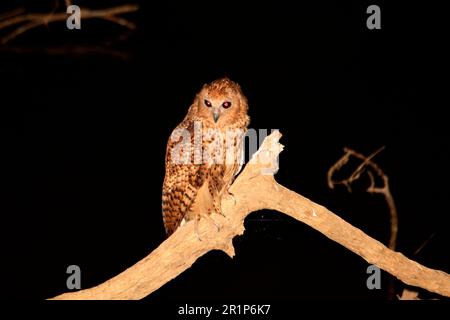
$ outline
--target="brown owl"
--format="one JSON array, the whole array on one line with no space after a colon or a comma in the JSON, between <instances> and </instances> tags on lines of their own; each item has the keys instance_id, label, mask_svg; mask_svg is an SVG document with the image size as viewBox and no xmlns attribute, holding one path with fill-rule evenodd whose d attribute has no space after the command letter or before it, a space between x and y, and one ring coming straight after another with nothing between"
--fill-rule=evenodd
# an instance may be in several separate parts
<instances>
[{"instance_id":1,"label":"brown owl","mask_svg":"<svg viewBox=\"0 0 450 320\"><path fill-rule=\"evenodd\" d=\"M196 231L198 220L202 217L207 217L214 211L221 214L220 206L222 197L225 194L242 165L243 153L243 142L249 121L247 100L238 84L225 77L205 85L196 96L184 119L173 131L167 145L165 177L163 185L162 202L163 219L167 234L171 235L182 223L194 219Z\"/></svg>"}]
</instances>

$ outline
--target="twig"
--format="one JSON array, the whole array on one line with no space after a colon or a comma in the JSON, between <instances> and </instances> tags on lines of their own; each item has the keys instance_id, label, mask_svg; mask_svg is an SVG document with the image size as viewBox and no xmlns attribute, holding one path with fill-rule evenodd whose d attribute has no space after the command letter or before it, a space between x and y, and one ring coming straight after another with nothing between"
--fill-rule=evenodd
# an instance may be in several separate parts
<instances>
[{"instance_id":1,"label":"twig","mask_svg":"<svg viewBox=\"0 0 450 320\"><path fill-rule=\"evenodd\" d=\"M16 26L18 26L17 29L12 31L1 39L0 37L0 44L5 44L18 36L31 29L42 25L46 25L53 22L67 21L68 16L66 12L52 13L26 13L18 15L13 15L3 21L0 22L0 30ZM81 19L92 19L96 18L101 19L115 23L130 29L135 29L137 25L123 18L117 17L118 15L135 12L139 9L139 5L135 4L129 4L103 9L95 9L81 8Z\"/></svg>"},{"instance_id":2,"label":"twig","mask_svg":"<svg viewBox=\"0 0 450 320\"><path fill-rule=\"evenodd\" d=\"M414 253L413 256L416 256L429 242L435 235L437 233L433 233Z\"/></svg>"},{"instance_id":3,"label":"twig","mask_svg":"<svg viewBox=\"0 0 450 320\"><path fill-rule=\"evenodd\" d=\"M1 15L0 16L0 21L4 20L9 19L16 16L24 13L25 12L25 8L21 7L22 8L17 8L11 11L5 13Z\"/></svg>"},{"instance_id":4,"label":"twig","mask_svg":"<svg viewBox=\"0 0 450 320\"><path fill-rule=\"evenodd\" d=\"M27 31L36 27L43 24L42 22L30 22L30 23L23 25L19 27L5 37L1 38L0 42L1 44L5 44L11 40L24 33Z\"/></svg>"},{"instance_id":5,"label":"twig","mask_svg":"<svg viewBox=\"0 0 450 320\"><path fill-rule=\"evenodd\" d=\"M132 30L136 28L136 24L127 20L126 19L114 16L105 16L103 19L120 25L127 28Z\"/></svg>"},{"instance_id":6,"label":"twig","mask_svg":"<svg viewBox=\"0 0 450 320\"><path fill-rule=\"evenodd\" d=\"M70 293L66 293L53 298L57 300L90 299L140 299L150 294L187 269L200 257L209 251L216 249L224 251L230 256L234 256L233 238L243 233L244 229L243 223L246 216L251 212L264 209L270 209L282 212L308 225L357 254L370 263L376 265L409 285L416 286L450 297L450 276L444 272L425 267L388 248L378 241L370 237L357 228L351 225L327 209L292 191L277 183L272 174L261 174L275 168L272 160L270 165L259 160L264 156L275 161L284 147L278 143L281 135L277 130L267 137L258 151L252 158L230 188L230 192L234 195L233 199L223 199L222 210L225 216L216 214L211 217L222 226L219 232L209 220L201 220L197 229L203 241L199 241L194 231L194 224L192 220L176 230L176 232L145 258L115 277L93 288Z\"/></svg>"},{"instance_id":7,"label":"twig","mask_svg":"<svg viewBox=\"0 0 450 320\"><path fill-rule=\"evenodd\" d=\"M376 163L372 161L373 157L375 156L384 149L384 146L367 157L349 148L344 148L344 155L328 170L327 177L328 186L333 189L335 185L342 184L346 186L350 191L350 186L354 181L358 180L366 167L368 167L367 172L371 182L366 192L382 194L384 197L388 206L390 215L390 235L388 247L395 251L398 231L398 216L396 206L392 195L390 191L389 182L389 178L384 172ZM333 178L334 174L346 164L352 156L363 161L349 176L350 177L340 180L334 180ZM374 173L381 179L383 183L382 187L377 187L375 181Z\"/></svg>"},{"instance_id":8,"label":"twig","mask_svg":"<svg viewBox=\"0 0 450 320\"><path fill-rule=\"evenodd\" d=\"M384 146L367 157L349 148L344 148L345 153L329 170L327 175L328 179L328 185L332 188L337 184L344 184L351 193L351 184L355 181L359 179L364 172L367 172L370 180L370 184L366 191L369 193L375 193L382 194L384 197L389 209L390 219L390 236L388 246L391 250L395 250L396 246L398 231L398 216L396 207L389 185L389 178L379 166L371 160L384 149ZM352 156L358 159L362 160L362 162L353 172L348 178L340 180L334 180L333 177L334 173L345 165ZM387 295L390 300L394 299L395 295L394 283L391 278L388 286ZM382 187L377 187L376 185L374 173L381 179L383 183Z\"/></svg>"}]
</instances>

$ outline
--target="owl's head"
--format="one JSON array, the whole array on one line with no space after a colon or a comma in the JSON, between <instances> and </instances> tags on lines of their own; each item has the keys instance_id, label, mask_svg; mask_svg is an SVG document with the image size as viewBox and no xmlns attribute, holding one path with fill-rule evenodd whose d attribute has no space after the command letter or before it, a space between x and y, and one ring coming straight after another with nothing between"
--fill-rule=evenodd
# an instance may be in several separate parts
<instances>
[{"instance_id":1,"label":"owl's head","mask_svg":"<svg viewBox=\"0 0 450 320\"><path fill-rule=\"evenodd\" d=\"M195 110L196 115L200 117L209 124L213 126L224 126L233 124L244 117L247 117L247 112L248 106L246 97L243 94L239 85L227 78L221 78L203 86L200 92L198 93L194 102Z\"/></svg>"}]
</instances>

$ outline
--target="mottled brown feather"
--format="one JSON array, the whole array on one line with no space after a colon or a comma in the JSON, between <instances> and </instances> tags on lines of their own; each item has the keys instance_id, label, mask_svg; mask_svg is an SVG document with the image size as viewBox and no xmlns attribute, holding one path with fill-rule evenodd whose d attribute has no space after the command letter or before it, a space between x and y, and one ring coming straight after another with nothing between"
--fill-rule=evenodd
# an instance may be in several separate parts
<instances>
[{"instance_id":1,"label":"mottled brown feather","mask_svg":"<svg viewBox=\"0 0 450 320\"><path fill-rule=\"evenodd\" d=\"M206 85L202 89L197 95L185 118L177 127L172 134L167 145L166 158L166 172L163 187L162 206L164 225L168 235L172 234L179 226L183 220L197 219L219 208L222 197L232 182L240 167L238 160L240 160L242 135L234 136L231 144L233 160L230 164L225 161L225 152L219 153L217 148L210 148L217 145L224 147L226 140L227 130L239 129L242 134L245 133L249 122L247 101L239 86L227 78L223 78ZM212 109L203 105L204 99L212 99L216 101L232 101L232 107L226 110L221 109L221 115L218 123L214 122L212 115ZM172 154L182 149L182 154L187 156L189 163L175 163ZM197 164L192 162L197 159L201 159L204 153L214 158ZM176 134L180 129L184 129L189 133L189 137L181 137ZM190 145L184 145L179 149L182 141L189 138ZM196 130L195 125L200 125L201 131ZM195 148L196 143L201 143L200 148Z\"/></svg>"}]
</instances>

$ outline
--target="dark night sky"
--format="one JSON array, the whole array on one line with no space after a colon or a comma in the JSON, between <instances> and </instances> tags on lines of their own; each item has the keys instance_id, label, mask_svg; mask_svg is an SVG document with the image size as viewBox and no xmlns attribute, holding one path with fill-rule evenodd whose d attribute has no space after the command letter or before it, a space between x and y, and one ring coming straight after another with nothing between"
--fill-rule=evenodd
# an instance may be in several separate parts
<instances>
[{"instance_id":1,"label":"dark night sky","mask_svg":"<svg viewBox=\"0 0 450 320\"><path fill-rule=\"evenodd\" d=\"M66 266L76 264L82 268L82 288L91 287L110 278L144 257L165 239L160 204L165 145L171 131L182 119L192 99L203 83L225 75L240 83L249 100L252 128L280 129L285 150L281 155L277 181L327 207L374 238L386 243L389 235L388 211L381 197L364 193L364 182L357 184L350 195L342 187L332 192L326 188L327 168L342 155L342 148L348 146L368 155L383 145L387 148L375 159L390 177L392 190L399 212L398 250L427 266L449 272L447 221L444 216L448 198L449 128L445 110L449 99L444 94L442 37L437 14L440 8L365 1L317 1L297 7L285 1L243 5L233 1L214 6L206 0L196 3L174 1L165 5L144 4L140 13L130 16L140 28L123 41L117 40L124 30L107 22L85 21L80 31L68 31L63 23L37 29L0 48L1 114L0 121L4 153L7 209L2 212L7 258L3 264L14 274L12 298L18 298L25 289L28 298L41 300L66 291ZM381 300L386 298L386 290L370 291L366 289L366 262L307 226L274 212L265 211L252 214L245 222L246 234L235 239L236 257L232 260L220 252L210 252L195 263L193 267L146 299L154 303L195 301L226 302L328 300ZM105 48L108 40L114 49L128 54L129 58L124 60L105 55L46 55L41 52L46 48L61 45L94 45ZM382 11L382 29L373 31L366 29L366 9L369 4L379 4ZM12 53L12 47L32 47L37 53ZM434 233L427 246L414 257L415 250ZM101 1L96 5L103 6L114 1ZM383 289L388 284L383 273Z\"/></svg>"}]
</instances>

